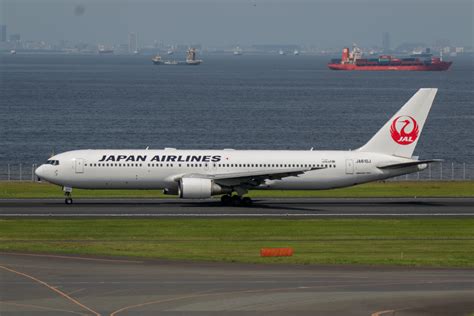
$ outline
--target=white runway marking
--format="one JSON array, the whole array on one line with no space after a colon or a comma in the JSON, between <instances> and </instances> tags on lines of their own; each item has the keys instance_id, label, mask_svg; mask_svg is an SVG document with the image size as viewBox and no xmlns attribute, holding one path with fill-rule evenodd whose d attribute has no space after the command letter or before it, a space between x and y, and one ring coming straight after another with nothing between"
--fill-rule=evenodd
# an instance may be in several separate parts
<instances>
[{"instance_id":1,"label":"white runway marking","mask_svg":"<svg viewBox=\"0 0 474 316\"><path fill-rule=\"evenodd\" d=\"M214 214L210 213L164 213L160 214L146 213L133 213L99 214L95 213L73 214L68 213L62 214L44 214L46 213L32 214L9 213L5 214L0 214L0 218L3 217L325 217L329 216L336 217L396 217L417 217L421 216L430 217L459 216L465 216L474 217L474 213L379 213L381 214L373 213L319 213L315 214L303 213L290 213L286 214L262 213L257 214L235 213L218 213Z\"/></svg>"}]
</instances>

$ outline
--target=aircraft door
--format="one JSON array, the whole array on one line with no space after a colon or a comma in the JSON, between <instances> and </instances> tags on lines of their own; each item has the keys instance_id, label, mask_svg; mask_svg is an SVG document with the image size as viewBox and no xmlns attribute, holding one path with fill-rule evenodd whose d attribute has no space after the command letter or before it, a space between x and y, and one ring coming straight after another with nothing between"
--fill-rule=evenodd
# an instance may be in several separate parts
<instances>
[{"instance_id":1,"label":"aircraft door","mask_svg":"<svg viewBox=\"0 0 474 316\"><path fill-rule=\"evenodd\" d=\"M354 172L354 164L352 159L346 159L346 174L353 174Z\"/></svg>"},{"instance_id":2,"label":"aircraft door","mask_svg":"<svg viewBox=\"0 0 474 316\"><path fill-rule=\"evenodd\" d=\"M80 158L79 158L75 160L75 172L78 173L84 173L84 159Z\"/></svg>"}]
</instances>

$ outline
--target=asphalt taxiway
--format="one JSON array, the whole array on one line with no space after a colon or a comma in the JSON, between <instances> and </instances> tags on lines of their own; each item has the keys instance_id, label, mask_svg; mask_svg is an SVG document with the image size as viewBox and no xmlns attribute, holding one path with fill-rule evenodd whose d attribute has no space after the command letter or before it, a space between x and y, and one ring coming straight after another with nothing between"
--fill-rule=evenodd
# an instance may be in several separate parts
<instances>
[{"instance_id":1,"label":"asphalt taxiway","mask_svg":"<svg viewBox=\"0 0 474 316\"><path fill-rule=\"evenodd\" d=\"M53 315L79 314L84 315L262 315L268 314L287 315L463 315L474 312L474 274L472 269L450 269L382 267L331 266L257 265L213 263L198 263L60 256L50 255L0 253L0 315L36 314Z\"/></svg>"},{"instance_id":2,"label":"asphalt taxiway","mask_svg":"<svg viewBox=\"0 0 474 316\"><path fill-rule=\"evenodd\" d=\"M223 206L218 200L190 201L185 201L177 199L75 199L73 205L65 205L63 199L6 199L0 200L0 217L289 217L434 217L474 217L474 198L311 198L264 198L255 200L252 206L244 207Z\"/></svg>"}]
</instances>

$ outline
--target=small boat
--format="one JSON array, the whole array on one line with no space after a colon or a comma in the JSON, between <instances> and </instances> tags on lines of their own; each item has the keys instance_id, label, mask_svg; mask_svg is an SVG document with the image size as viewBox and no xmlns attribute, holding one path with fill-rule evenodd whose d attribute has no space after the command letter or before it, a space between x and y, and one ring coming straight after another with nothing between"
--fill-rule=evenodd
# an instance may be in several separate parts
<instances>
[{"instance_id":1,"label":"small boat","mask_svg":"<svg viewBox=\"0 0 474 316\"><path fill-rule=\"evenodd\" d=\"M165 63L163 64L168 65L178 65L179 63L178 61L174 60L168 60L163 62Z\"/></svg>"},{"instance_id":2,"label":"small boat","mask_svg":"<svg viewBox=\"0 0 474 316\"><path fill-rule=\"evenodd\" d=\"M242 49L238 46L234 49L233 54L236 55L242 55L243 52Z\"/></svg>"},{"instance_id":3,"label":"small boat","mask_svg":"<svg viewBox=\"0 0 474 316\"><path fill-rule=\"evenodd\" d=\"M113 54L114 52L114 50L109 48L107 48L103 45L98 45L98 54L104 55L105 54Z\"/></svg>"},{"instance_id":4,"label":"small boat","mask_svg":"<svg viewBox=\"0 0 474 316\"><path fill-rule=\"evenodd\" d=\"M284 51L280 49L279 51L279 55L285 55L285 52Z\"/></svg>"},{"instance_id":5,"label":"small boat","mask_svg":"<svg viewBox=\"0 0 474 316\"><path fill-rule=\"evenodd\" d=\"M152 60L153 64L158 65L165 63L163 62L161 56L159 55L157 55L153 57Z\"/></svg>"},{"instance_id":6,"label":"small boat","mask_svg":"<svg viewBox=\"0 0 474 316\"><path fill-rule=\"evenodd\" d=\"M298 50L294 50L293 54L296 56L297 55L299 55L299 51Z\"/></svg>"},{"instance_id":7,"label":"small boat","mask_svg":"<svg viewBox=\"0 0 474 316\"><path fill-rule=\"evenodd\" d=\"M15 55L16 54L16 50L11 50L10 53L11 55Z\"/></svg>"},{"instance_id":8,"label":"small boat","mask_svg":"<svg viewBox=\"0 0 474 316\"><path fill-rule=\"evenodd\" d=\"M202 63L202 60L198 59L196 59L196 49L194 48L189 48L187 52L186 64L189 65L198 65Z\"/></svg>"}]
</instances>

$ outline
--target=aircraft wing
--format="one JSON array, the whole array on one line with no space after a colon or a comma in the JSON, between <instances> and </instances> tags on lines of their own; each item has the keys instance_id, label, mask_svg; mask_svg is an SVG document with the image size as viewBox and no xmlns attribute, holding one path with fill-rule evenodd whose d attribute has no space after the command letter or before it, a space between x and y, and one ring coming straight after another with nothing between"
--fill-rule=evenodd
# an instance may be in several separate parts
<instances>
[{"instance_id":1,"label":"aircraft wing","mask_svg":"<svg viewBox=\"0 0 474 316\"><path fill-rule=\"evenodd\" d=\"M411 161L400 163L387 164L378 166L376 166L380 169L395 169L402 168L419 165L422 164L433 163L437 162L441 162L444 160L438 159L431 159L429 160L419 160Z\"/></svg>"},{"instance_id":2,"label":"aircraft wing","mask_svg":"<svg viewBox=\"0 0 474 316\"><path fill-rule=\"evenodd\" d=\"M260 171L239 172L235 173L215 174L190 174L182 176L184 177L190 177L212 179L216 183L223 186L240 186L253 187L261 185L267 180L279 180L286 177L297 176L309 171L321 169L325 169L325 167L313 168L298 168L280 169Z\"/></svg>"}]
</instances>

